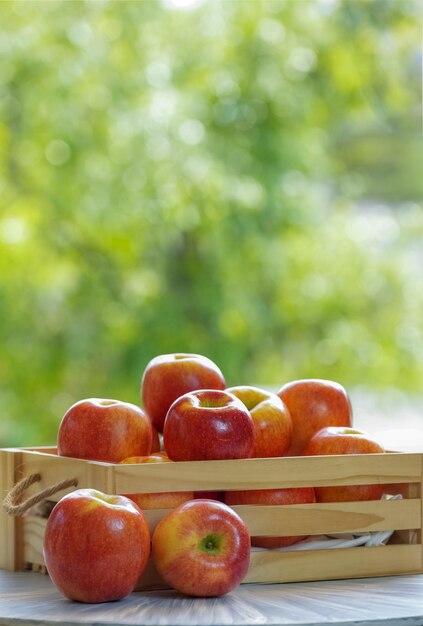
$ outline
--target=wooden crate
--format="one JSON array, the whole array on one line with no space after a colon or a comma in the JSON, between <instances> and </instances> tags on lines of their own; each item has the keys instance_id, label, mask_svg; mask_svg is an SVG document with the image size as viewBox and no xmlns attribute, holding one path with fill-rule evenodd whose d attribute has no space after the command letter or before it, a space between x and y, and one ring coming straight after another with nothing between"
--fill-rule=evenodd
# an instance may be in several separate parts
<instances>
[{"instance_id":1,"label":"wooden crate","mask_svg":"<svg viewBox=\"0 0 423 626\"><path fill-rule=\"evenodd\" d=\"M58 457L55 448L0 449L0 476L2 497L24 476L39 472L42 480L29 488L24 497L68 478L77 478L79 488L93 487L106 493L118 494L177 491L232 490L383 483L390 485L388 492L403 494L403 500L395 500L279 506L239 506L233 507L245 521L252 535L311 535L391 530L395 531L388 545L376 547L361 547L283 552L272 550L252 552L249 571L244 582L265 583L339 579L417 573L423 572L422 525L422 501L421 494L423 454L390 452L385 454L233 460L131 465L119 465ZM11 517L2 510L0 514L0 568L14 571L43 566L42 543L46 519L36 516ZM139 589L163 585L151 562L139 582ZM145 512L151 531L167 510L153 510ZM53 496L56 501L74 487Z\"/></svg>"}]
</instances>

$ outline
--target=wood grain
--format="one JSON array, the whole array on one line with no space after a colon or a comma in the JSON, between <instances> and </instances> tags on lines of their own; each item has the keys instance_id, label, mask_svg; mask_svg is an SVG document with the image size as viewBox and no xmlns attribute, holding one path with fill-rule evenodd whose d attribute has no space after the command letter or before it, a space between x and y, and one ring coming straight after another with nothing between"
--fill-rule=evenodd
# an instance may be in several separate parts
<instances>
[{"instance_id":1,"label":"wood grain","mask_svg":"<svg viewBox=\"0 0 423 626\"><path fill-rule=\"evenodd\" d=\"M220 461L180 462L169 464L121 465L115 465L115 485L118 493L130 493L201 490L233 490L315 486L367 484L421 483L422 454L390 454L348 455L348 459L343 455L319 457L287 457L267 459L249 459Z\"/></svg>"}]
</instances>

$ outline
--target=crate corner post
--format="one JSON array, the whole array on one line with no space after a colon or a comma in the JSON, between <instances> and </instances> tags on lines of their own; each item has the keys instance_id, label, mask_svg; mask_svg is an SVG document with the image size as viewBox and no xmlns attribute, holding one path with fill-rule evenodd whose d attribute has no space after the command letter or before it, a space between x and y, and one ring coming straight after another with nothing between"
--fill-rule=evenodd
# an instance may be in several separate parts
<instances>
[{"instance_id":1,"label":"crate corner post","mask_svg":"<svg viewBox=\"0 0 423 626\"><path fill-rule=\"evenodd\" d=\"M17 571L25 569L22 546L22 520L18 517L8 514L1 505L0 509L0 569L12 571ZM19 450L13 449L2 449L0 452L0 482L1 504L6 495L15 484L19 477L19 467L21 463Z\"/></svg>"}]
</instances>

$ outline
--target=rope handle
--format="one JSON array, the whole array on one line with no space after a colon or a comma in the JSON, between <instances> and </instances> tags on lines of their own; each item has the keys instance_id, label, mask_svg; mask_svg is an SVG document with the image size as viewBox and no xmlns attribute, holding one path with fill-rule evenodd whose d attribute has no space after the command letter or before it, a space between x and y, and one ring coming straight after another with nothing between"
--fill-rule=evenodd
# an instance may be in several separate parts
<instances>
[{"instance_id":1,"label":"rope handle","mask_svg":"<svg viewBox=\"0 0 423 626\"><path fill-rule=\"evenodd\" d=\"M8 492L3 501L3 508L9 515L20 516L30 508L36 504L45 500L50 496L71 486L77 486L78 482L76 478L67 479L48 487L28 498L22 502L18 503L20 497L28 487L41 480L41 475L37 472L22 479Z\"/></svg>"}]
</instances>

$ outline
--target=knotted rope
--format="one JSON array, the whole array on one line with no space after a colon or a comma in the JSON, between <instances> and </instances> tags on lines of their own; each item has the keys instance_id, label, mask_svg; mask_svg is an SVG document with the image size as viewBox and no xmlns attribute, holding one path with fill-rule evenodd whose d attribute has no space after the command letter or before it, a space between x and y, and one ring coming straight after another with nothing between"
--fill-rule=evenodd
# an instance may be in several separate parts
<instances>
[{"instance_id":1,"label":"knotted rope","mask_svg":"<svg viewBox=\"0 0 423 626\"><path fill-rule=\"evenodd\" d=\"M22 479L8 492L3 501L3 508L9 515L20 516L33 506L47 499L60 491L72 486L77 486L78 482L77 478L66 479L46 488L23 501L24 502L17 503L25 490L33 484L41 480L41 475L37 472Z\"/></svg>"}]
</instances>

